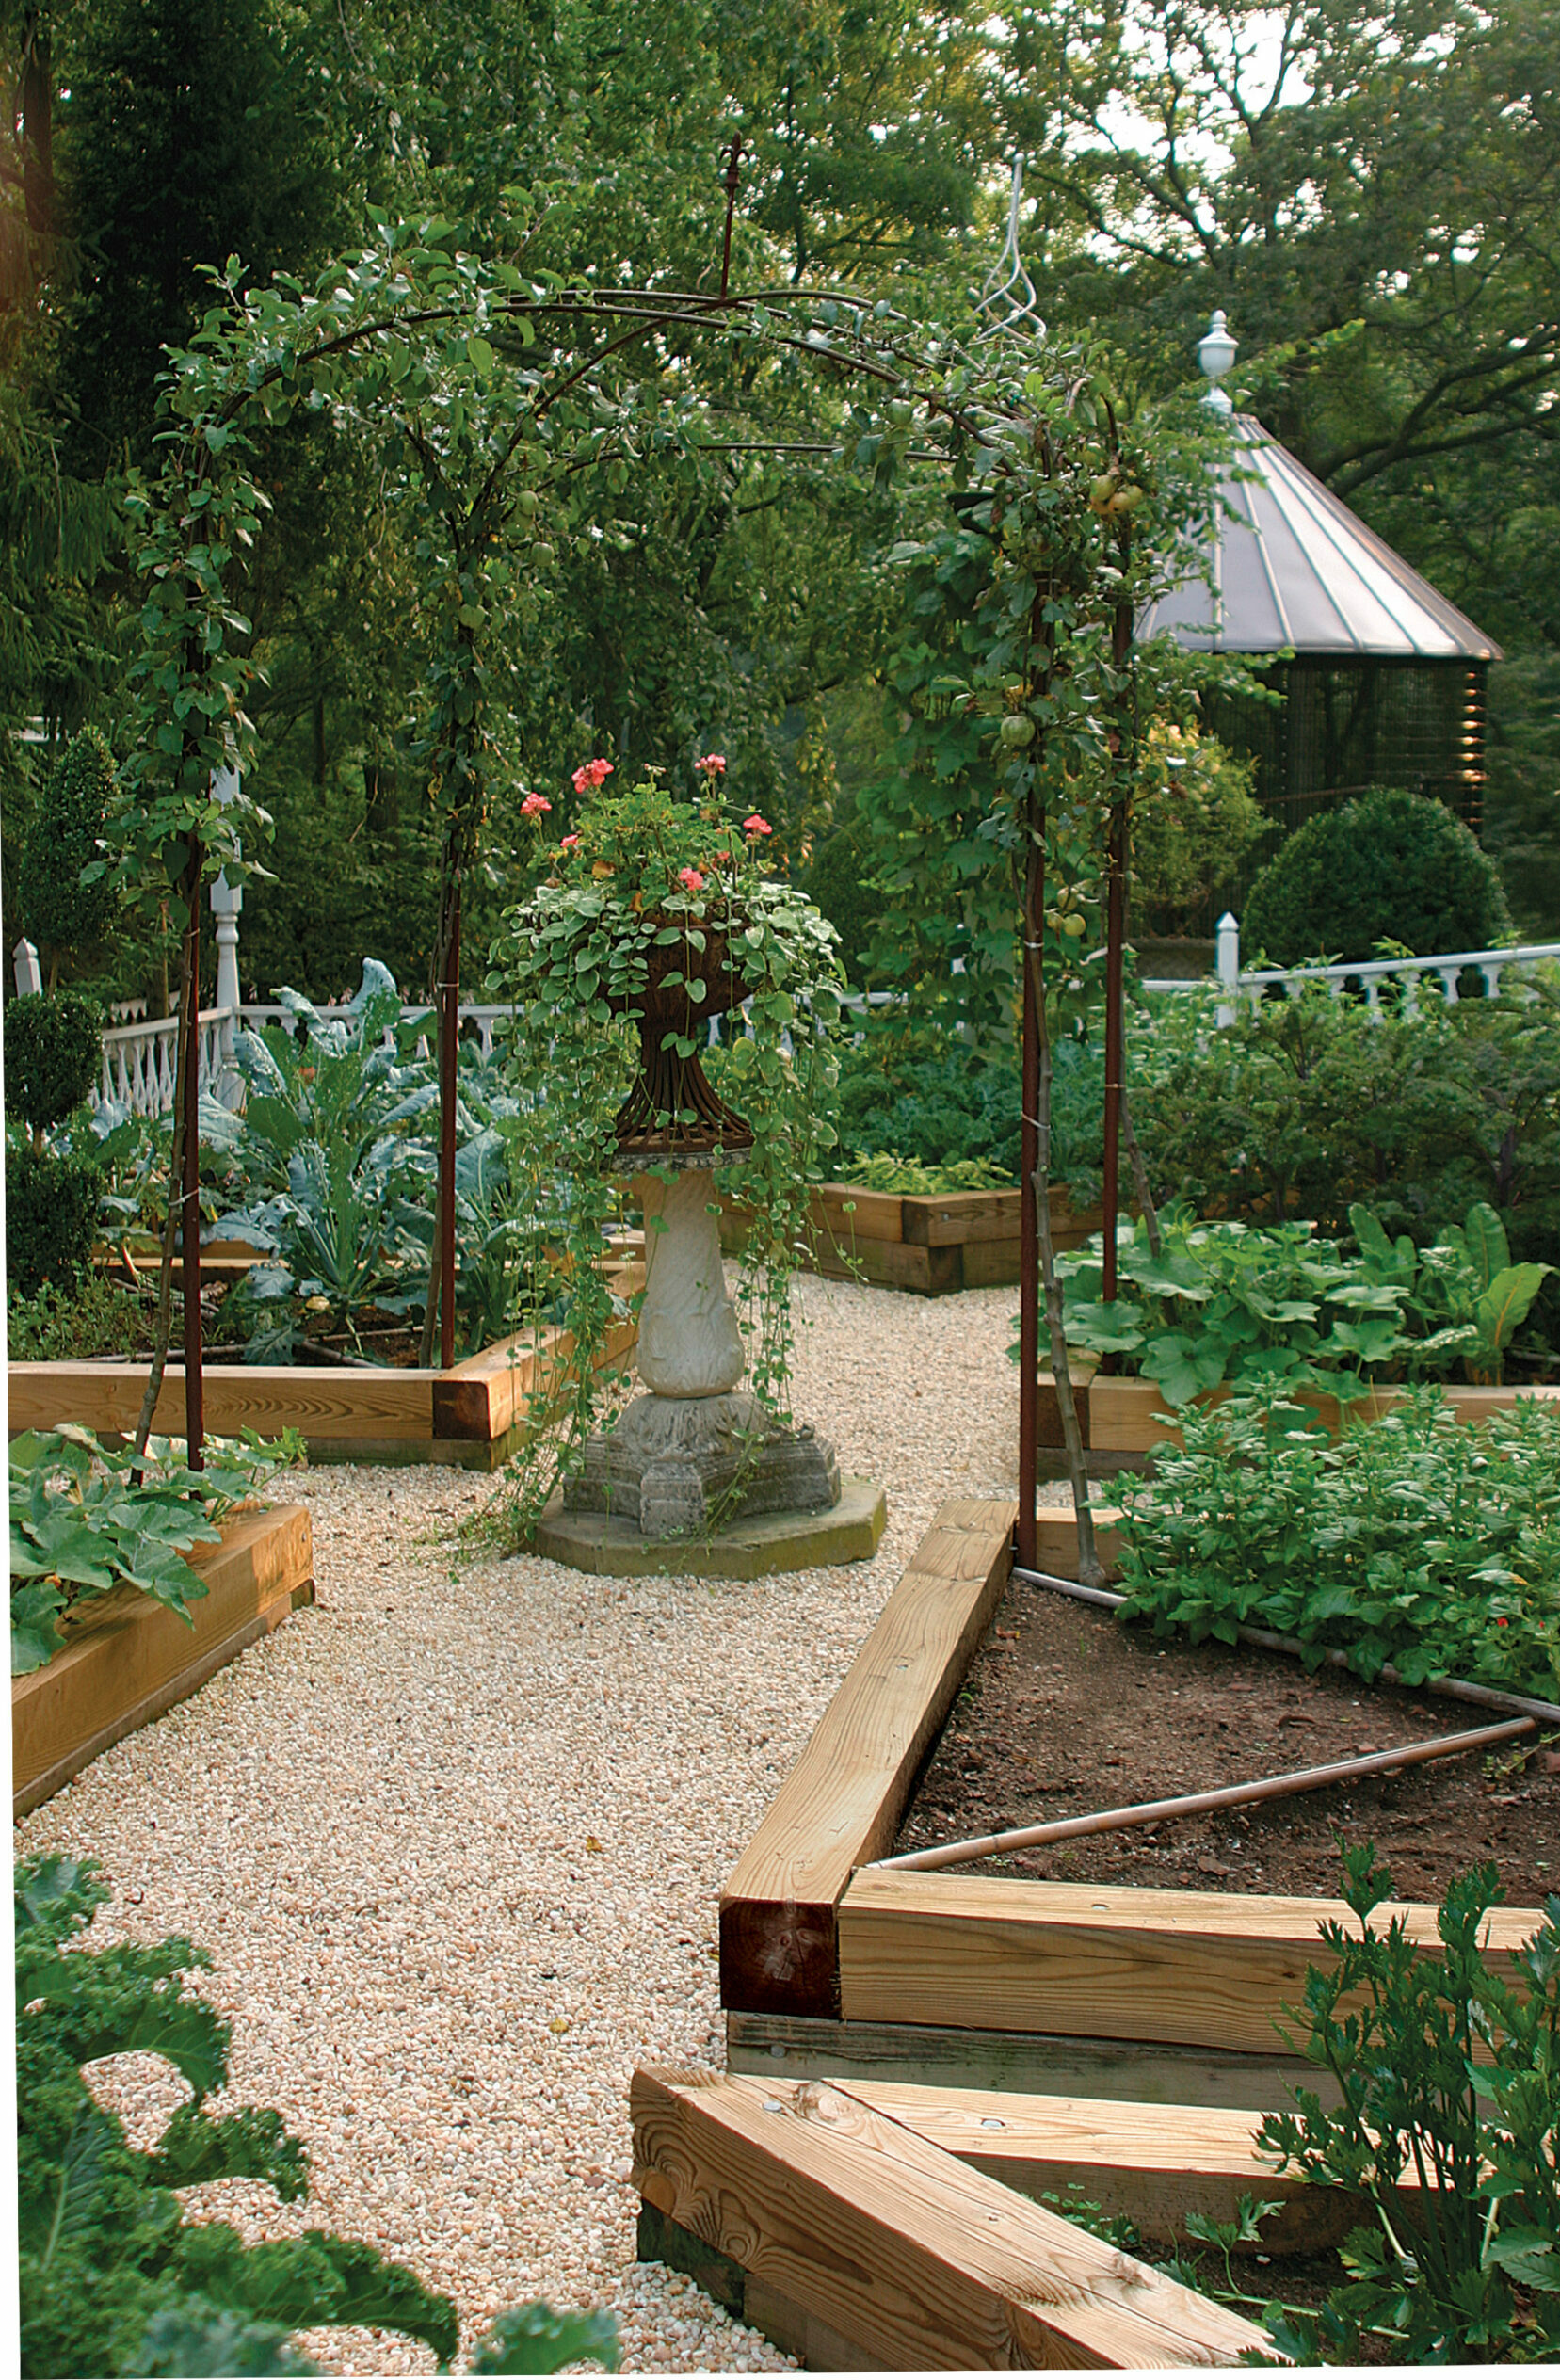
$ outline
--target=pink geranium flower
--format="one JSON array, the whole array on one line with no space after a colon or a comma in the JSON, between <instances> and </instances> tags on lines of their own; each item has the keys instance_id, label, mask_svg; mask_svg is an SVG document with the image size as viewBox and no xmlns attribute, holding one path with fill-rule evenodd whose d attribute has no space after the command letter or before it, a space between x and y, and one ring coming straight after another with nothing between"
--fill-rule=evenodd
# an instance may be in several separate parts
<instances>
[{"instance_id":1,"label":"pink geranium flower","mask_svg":"<svg viewBox=\"0 0 1560 2380\"><path fill-rule=\"evenodd\" d=\"M745 832L753 837L772 835L773 828L756 812L749 815L744 822Z\"/></svg>"},{"instance_id":2,"label":"pink geranium flower","mask_svg":"<svg viewBox=\"0 0 1560 2380\"><path fill-rule=\"evenodd\" d=\"M696 760L694 766L709 779L725 773L727 764L725 757L722 753L711 752Z\"/></svg>"},{"instance_id":3,"label":"pink geranium flower","mask_svg":"<svg viewBox=\"0 0 1560 2380\"><path fill-rule=\"evenodd\" d=\"M530 792L521 804L521 813L523 817L534 818L551 811L552 803L538 792Z\"/></svg>"},{"instance_id":4,"label":"pink geranium flower","mask_svg":"<svg viewBox=\"0 0 1560 2380\"><path fill-rule=\"evenodd\" d=\"M690 893L697 892L704 889L705 877L697 870L690 866L680 871L679 880Z\"/></svg>"},{"instance_id":5,"label":"pink geranium flower","mask_svg":"<svg viewBox=\"0 0 1560 2380\"><path fill-rule=\"evenodd\" d=\"M586 791L598 789L614 771L613 764L603 758L594 758L574 772L571 780L576 794L583 795Z\"/></svg>"},{"instance_id":6,"label":"pink geranium flower","mask_svg":"<svg viewBox=\"0 0 1560 2380\"><path fill-rule=\"evenodd\" d=\"M564 851L571 850L579 845L581 839L580 834L576 833L562 838L559 848Z\"/></svg>"}]
</instances>

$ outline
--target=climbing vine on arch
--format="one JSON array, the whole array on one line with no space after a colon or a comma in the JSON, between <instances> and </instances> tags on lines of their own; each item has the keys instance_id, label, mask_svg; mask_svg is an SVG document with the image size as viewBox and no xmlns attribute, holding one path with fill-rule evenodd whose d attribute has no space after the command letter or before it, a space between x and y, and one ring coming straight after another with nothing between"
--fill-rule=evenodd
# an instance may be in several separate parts
<instances>
[{"instance_id":1,"label":"climbing vine on arch","mask_svg":"<svg viewBox=\"0 0 1560 2380\"><path fill-rule=\"evenodd\" d=\"M988 540L992 560L968 669L931 688L988 750L989 795L976 830L1007 891L1044 1029L1047 986L1077 981L1077 938L1062 930L1072 903L1100 882L1109 825L1129 793L1134 674L1119 624L1164 582L1179 538L1207 501L1207 416L1134 421L1119 407L1099 347L1003 335L977 343L841 294L789 290L714 298L672 291L587 290L526 279L514 264L462 253L450 225L385 225L375 247L330 270L312 292L284 278L249 289L232 262L192 346L171 359L158 481L134 488L146 595L121 877L138 888L174 883L192 941L204 874L240 870L239 837L265 825L242 801L220 811L210 792L213 772L248 757L246 628L228 582L264 525L256 442L301 408L352 416L380 436L433 623L418 747L441 818L443 857L438 975L444 1099L443 1179L453 1162L453 1062L461 885L475 860L500 745L493 725L539 586L561 537L582 534L580 492L595 471L621 474L657 449L698 458L730 435L701 405L696 376L669 368L695 340L731 346L752 427L780 375L805 369L837 387L839 464L882 482L929 465L944 473L967 530ZM186 963L185 1007L199 996ZM173 1213L163 1272L170 1279Z\"/></svg>"}]
</instances>

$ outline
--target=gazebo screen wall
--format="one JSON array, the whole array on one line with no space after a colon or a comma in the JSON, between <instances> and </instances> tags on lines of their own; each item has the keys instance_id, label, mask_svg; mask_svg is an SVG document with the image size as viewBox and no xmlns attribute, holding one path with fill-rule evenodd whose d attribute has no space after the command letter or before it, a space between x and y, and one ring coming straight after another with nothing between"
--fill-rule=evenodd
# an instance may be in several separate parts
<instances>
[{"instance_id":1,"label":"gazebo screen wall","mask_svg":"<svg viewBox=\"0 0 1560 2380\"><path fill-rule=\"evenodd\" d=\"M1436 662L1304 656L1263 672L1264 682L1287 694L1282 705L1269 706L1214 693L1203 697L1208 726L1235 752L1257 759L1255 796L1272 823L1231 880L1214 889L1200 930L1211 935L1216 916L1228 906L1238 915L1252 880L1284 838L1312 816L1377 785L1399 787L1442 800L1478 834L1482 830L1488 665L1460 659Z\"/></svg>"}]
</instances>

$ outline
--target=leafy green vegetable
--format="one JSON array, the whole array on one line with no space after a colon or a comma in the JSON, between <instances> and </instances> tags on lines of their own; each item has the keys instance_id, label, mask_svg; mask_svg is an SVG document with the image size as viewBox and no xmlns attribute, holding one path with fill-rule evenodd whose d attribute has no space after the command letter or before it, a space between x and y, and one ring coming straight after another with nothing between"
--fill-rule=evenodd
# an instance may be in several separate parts
<instances>
[{"instance_id":1,"label":"leafy green vegetable","mask_svg":"<svg viewBox=\"0 0 1560 2380\"><path fill-rule=\"evenodd\" d=\"M1338 2104L1325 2109L1316 2092L1296 2091L1298 2113L1266 2116L1258 2141L1282 2167L1364 2196L1375 2219L1352 2231L1342 2254L1352 2281L1332 2292L1324 2324L1270 2307L1265 2318L1279 2348L1300 2363L1353 2360L1365 2322L1395 2331L1408 2364L1543 2358L1560 2345L1560 2071L1553 2050L1560 2026L1560 1896L1548 1899L1543 1923L1515 1958L1515 1979L1485 1958L1478 1937L1487 1910L1503 1896L1494 1866L1476 1868L1450 1886L1439 1916L1439 1954L1424 1953L1408 1939L1401 1915L1378 1931L1370 1919L1392 1884L1368 1843L1343 1852L1343 1893L1359 1929L1329 1921L1321 1928L1329 1964L1308 1968L1304 1996L1308 2057L1333 2077Z\"/></svg>"},{"instance_id":2,"label":"leafy green vegetable","mask_svg":"<svg viewBox=\"0 0 1560 2380\"><path fill-rule=\"evenodd\" d=\"M507 2310L496 2317L490 2337L479 2346L469 2367L474 2374L532 2374L555 2372L567 2364L588 2360L615 2372L619 2363L616 2326L612 2317L600 2314L559 2314L544 2304L538 2303Z\"/></svg>"},{"instance_id":3,"label":"leafy green vegetable","mask_svg":"<svg viewBox=\"0 0 1560 2380\"><path fill-rule=\"evenodd\" d=\"M14 1880L22 2380L62 2380L70 2374L145 2375L308 2374L318 2370L288 2347L290 2332L321 2324L387 2327L426 2342L446 2370L459 2338L456 2307L370 2245L319 2230L247 2246L230 2225L188 2223L174 2192L197 2182L240 2175L266 2181L284 2203L308 2196L308 2156L273 2111L243 2107L213 2118L204 2102L227 2084L231 2025L185 1984L211 1961L184 1938L97 1949L79 1939L108 1895L93 1862L52 1855L19 1866ZM482 2372L546 2373L584 2359L618 2369L616 2324L601 2313L558 2313L539 2302L500 2314L470 2368ZM190 2087L153 2151L132 2150L121 2121L96 2105L82 2068L130 2050L166 2057Z\"/></svg>"},{"instance_id":4,"label":"leafy green vegetable","mask_svg":"<svg viewBox=\"0 0 1560 2380\"><path fill-rule=\"evenodd\" d=\"M284 2353L286 2332L308 2324L373 2323L424 2340L447 2362L458 2338L455 2307L366 2245L317 2231L246 2248L230 2226L188 2224L173 2191L190 2181L244 2174L267 2181L284 2202L308 2195L305 2151L272 2112L243 2108L212 2119L203 2101L226 2083L231 2026L185 1986L185 1975L210 1963L185 1939L94 1950L77 1940L107 1893L90 1862L53 1857L21 1866L16 1880L16 2010L22 2374L32 2375L305 2372L314 2369ZM92 2061L130 2050L153 2051L175 2066L192 2092L153 2152L131 2149L120 2120L96 2105L81 2068Z\"/></svg>"},{"instance_id":5,"label":"leafy green vegetable","mask_svg":"<svg viewBox=\"0 0 1560 2380\"><path fill-rule=\"evenodd\" d=\"M133 1586L192 1623L187 1606L209 1591L183 1555L196 1543L219 1541L217 1520L302 1453L295 1437L264 1446L248 1431L243 1440L207 1439L204 1470L196 1473L176 1458L171 1439L152 1439L144 1457L105 1448L90 1430L69 1423L51 1432L23 1431L9 1445L12 1675L22 1675L44 1666L67 1643L60 1625L91 1600L123 1586Z\"/></svg>"},{"instance_id":6,"label":"leafy green vegetable","mask_svg":"<svg viewBox=\"0 0 1560 2380\"><path fill-rule=\"evenodd\" d=\"M1459 1422L1437 1387L1411 1391L1392 1413L1375 1421L1352 1420L1335 1443L1302 1406L1267 1395L1241 1395L1181 1418L1182 1451L1161 1450L1152 1478L1129 1497L1121 1522L1124 1619L1151 1618L1155 1631L1232 1642L1240 1625L1260 1625L1299 1638L1320 1662L1324 1648L1337 1648L1367 1678L1390 1660L1410 1684L1447 1673L1553 1699L1560 1677L1560 1413L1532 1398L1473 1428Z\"/></svg>"},{"instance_id":7,"label":"leafy green vegetable","mask_svg":"<svg viewBox=\"0 0 1560 2380\"><path fill-rule=\"evenodd\" d=\"M1437 1376L1463 1362L1476 1379L1499 1379L1501 1355L1531 1306L1550 1267L1509 1264L1504 1230L1492 1208L1481 1202L1471 1208L1466 1227L1448 1226L1436 1245L1420 1255L1405 1234L1392 1243L1374 1213L1359 1204L1349 1210L1359 1255L1313 1235L1310 1224L1199 1223L1186 1206L1172 1206L1161 1214L1162 1253L1153 1253L1145 1225L1118 1225L1118 1296L1102 1305L1102 1238L1059 1259L1069 1344L1097 1355L1120 1353L1177 1407L1216 1388L1319 1388L1348 1399L1373 1379Z\"/></svg>"}]
</instances>

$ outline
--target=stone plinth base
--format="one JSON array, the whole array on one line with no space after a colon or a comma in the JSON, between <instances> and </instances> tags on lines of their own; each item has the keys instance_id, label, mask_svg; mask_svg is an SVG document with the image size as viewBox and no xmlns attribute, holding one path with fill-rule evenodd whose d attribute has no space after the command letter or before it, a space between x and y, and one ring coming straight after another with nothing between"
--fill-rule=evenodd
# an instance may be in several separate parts
<instances>
[{"instance_id":1,"label":"stone plinth base","mask_svg":"<svg viewBox=\"0 0 1560 2380\"><path fill-rule=\"evenodd\" d=\"M839 1500L830 1509L812 1515L781 1512L746 1518L726 1528L689 1540L657 1542L646 1538L630 1520L602 1513L566 1511L556 1498L538 1524L532 1549L536 1553L583 1571L616 1577L667 1576L744 1580L872 1558L887 1525L884 1492L870 1482L844 1475Z\"/></svg>"},{"instance_id":2,"label":"stone plinth base","mask_svg":"<svg viewBox=\"0 0 1560 2380\"><path fill-rule=\"evenodd\" d=\"M780 1426L753 1395L734 1391L706 1396L639 1395L613 1429L589 1440L582 1472L565 1490L565 1508L571 1513L611 1513L633 1522L648 1541L674 1540L707 1533L711 1525L774 1512L804 1514L826 1510L838 1502L842 1479L832 1445L806 1425L793 1431Z\"/></svg>"}]
</instances>

